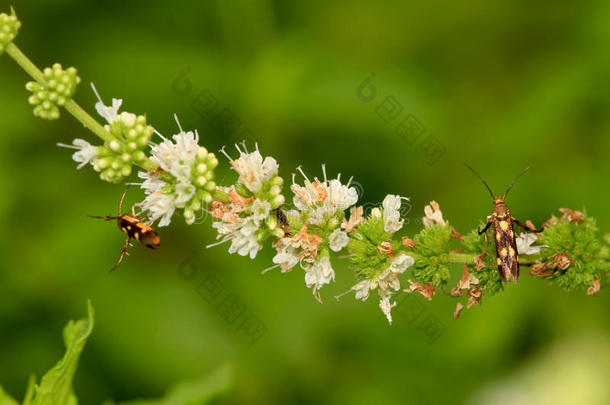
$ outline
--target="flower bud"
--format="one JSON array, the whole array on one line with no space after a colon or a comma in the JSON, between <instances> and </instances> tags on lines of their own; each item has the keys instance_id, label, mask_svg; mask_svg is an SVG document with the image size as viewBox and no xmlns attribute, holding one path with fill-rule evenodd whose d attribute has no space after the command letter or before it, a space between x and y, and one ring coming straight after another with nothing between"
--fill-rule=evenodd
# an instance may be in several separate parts
<instances>
[{"instance_id":1,"label":"flower bud","mask_svg":"<svg viewBox=\"0 0 610 405\"><path fill-rule=\"evenodd\" d=\"M2 54L9 44L13 42L18 33L21 23L17 18L13 9L11 15L4 13L0 13L0 54Z\"/></svg>"}]
</instances>

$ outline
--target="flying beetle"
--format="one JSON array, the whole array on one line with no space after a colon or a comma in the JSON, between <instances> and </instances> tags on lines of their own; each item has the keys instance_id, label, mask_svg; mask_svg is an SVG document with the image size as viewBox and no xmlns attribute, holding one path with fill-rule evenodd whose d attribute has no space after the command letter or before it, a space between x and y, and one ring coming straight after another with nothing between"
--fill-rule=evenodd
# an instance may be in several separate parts
<instances>
[{"instance_id":1,"label":"flying beetle","mask_svg":"<svg viewBox=\"0 0 610 405\"><path fill-rule=\"evenodd\" d=\"M516 182L529 168L529 166L524 169L514 180L501 197L497 197L482 177L471 167L468 164L464 163L483 183L494 200L494 207L492 213L488 218L487 223L483 230L478 229L478 235L485 233L493 224L498 269L501 277L504 282L512 281L517 282L519 275L519 262L516 244L516 237L514 231L513 222L517 224L525 230L532 232L542 232L543 229L537 230L521 222L511 215L511 213L504 201L508 193Z\"/></svg>"},{"instance_id":2,"label":"flying beetle","mask_svg":"<svg viewBox=\"0 0 610 405\"><path fill-rule=\"evenodd\" d=\"M88 215L92 218L104 219L105 221L116 220L119 229L127 235L125 242L118 261L109 271L109 273L113 271L120 265L123 260L125 255L130 255L127 251L128 247L133 246L130 239L136 239L143 245L150 249L156 249L160 244L160 238L156 232L152 227L152 223L147 224L141 221L145 218L137 216L132 206L132 214L121 214L123 202L128 190L126 189L121 198L119 205L117 216L96 216Z\"/></svg>"}]
</instances>

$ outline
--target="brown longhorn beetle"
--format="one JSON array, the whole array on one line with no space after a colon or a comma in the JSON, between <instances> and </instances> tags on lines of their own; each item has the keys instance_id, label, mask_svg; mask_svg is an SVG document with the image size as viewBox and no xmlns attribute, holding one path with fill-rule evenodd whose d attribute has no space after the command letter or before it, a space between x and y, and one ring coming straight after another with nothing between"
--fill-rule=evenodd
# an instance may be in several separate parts
<instances>
[{"instance_id":1,"label":"brown longhorn beetle","mask_svg":"<svg viewBox=\"0 0 610 405\"><path fill-rule=\"evenodd\" d=\"M491 216L488 217L487 223L483 230L478 229L478 234L480 235L486 232L491 225L493 224L498 269L501 277L504 282L512 281L517 282L519 275L519 262L513 223L514 222L527 231L536 232L542 232L543 229L537 230L529 226L524 224L511 215L511 213L504 201L509 191L516 182L529 168L529 166L524 169L515 179L505 192L502 197L496 197L484 179L470 166L464 163L483 183L494 200L494 207Z\"/></svg>"},{"instance_id":2,"label":"brown longhorn beetle","mask_svg":"<svg viewBox=\"0 0 610 405\"><path fill-rule=\"evenodd\" d=\"M89 217L103 219L107 221L116 219L119 229L127 235L127 237L118 262L110 269L109 273L115 270L123 260L125 255L130 256L127 251L128 247L133 246L131 242L132 238L137 240L143 245L153 250L160 245L160 238L156 232L152 227L152 223L146 224L142 222L143 218L136 215L133 206L132 209L132 214L121 214L123 202L128 190L125 190L119 203L118 216L95 216L89 215Z\"/></svg>"}]
</instances>

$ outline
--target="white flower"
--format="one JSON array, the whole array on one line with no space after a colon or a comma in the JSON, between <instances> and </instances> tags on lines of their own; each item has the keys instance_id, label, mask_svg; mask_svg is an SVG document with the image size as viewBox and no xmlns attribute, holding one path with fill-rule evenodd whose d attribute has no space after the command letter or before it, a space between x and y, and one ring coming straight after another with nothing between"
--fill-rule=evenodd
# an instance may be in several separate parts
<instances>
[{"instance_id":1,"label":"white flower","mask_svg":"<svg viewBox=\"0 0 610 405\"><path fill-rule=\"evenodd\" d=\"M90 84L95 94L99 101L95 104L95 108L99 115L105 119L110 124L119 118L118 111L122 104L122 100L113 98L112 101L112 106L106 106L103 102L93 83Z\"/></svg>"},{"instance_id":2,"label":"white flower","mask_svg":"<svg viewBox=\"0 0 610 405\"><path fill-rule=\"evenodd\" d=\"M440 207L435 201L431 201L430 204L425 206L424 209L425 216L423 219L423 223L426 228L435 225L444 225L448 222L444 220Z\"/></svg>"},{"instance_id":3,"label":"white flower","mask_svg":"<svg viewBox=\"0 0 610 405\"><path fill-rule=\"evenodd\" d=\"M391 311L396 305L396 302L394 302L390 303L390 300L388 296L386 296L381 299L379 303L379 306L382 311L385 315L389 323L392 324L392 320Z\"/></svg>"},{"instance_id":4,"label":"white flower","mask_svg":"<svg viewBox=\"0 0 610 405\"><path fill-rule=\"evenodd\" d=\"M315 296L323 285L331 283L330 281L335 279L335 274L328 256L322 256L310 267L305 269L305 283L308 288L314 287L312 292Z\"/></svg>"},{"instance_id":5,"label":"white flower","mask_svg":"<svg viewBox=\"0 0 610 405\"><path fill-rule=\"evenodd\" d=\"M148 194L154 193L162 189L166 184L166 183L157 176L153 175L148 172L138 172L138 176L144 180L140 187Z\"/></svg>"},{"instance_id":6,"label":"white flower","mask_svg":"<svg viewBox=\"0 0 610 405\"><path fill-rule=\"evenodd\" d=\"M370 280L363 280L352 287L352 290L356 291L355 298L356 299L362 299L360 300L365 301L368 299L370 290L376 288L376 282L374 282Z\"/></svg>"},{"instance_id":7,"label":"white flower","mask_svg":"<svg viewBox=\"0 0 610 405\"><path fill-rule=\"evenodd\" d=\"M401 254L395 257L394 257L390 266L391 272L401 274L405 272L407 268L415 264L414 258L405 254Z\"/></svg>"},{"instance_id":8,"label":"white flower","mask_svg":"<svg viewBox=\"0 0 610 405\"><path fill-rule=\"evenodd\" d=\"M147 195L143 201L137 204L144 210L149 212L148 216L151 221L155 221L160 218L162 218L157 226L161 227L169 225L172 217L176 208L174 198L168 194L163 194L162 190Z\"/></svg>"},{"instance_id":9,"label":"white flower","mask_svg":"<svg viewBox=\"0 0 610 405\"><path fill-rule=\"evenodd\" d=\"M213 223L213 227L217 229L218 233L217 239L223 237L223 238L218 244L231 240L231 245L229 249L229 253L237 253L242 256L248 255L252 259L256 258L257 252L263 247L258 243L257 236L257 232L259 228L258 224L254 221L248 218L244 219L237 219L235 223L219 221ZM217 245L215 244L207 246L208 248Z\"/></svg>"},{"instance_id":10,"label":"white flower","mask_svg":"<svg viewBox=\"0 0 610 405\"><path fill-rule=\"evenodd\" d=\"M396 291L400 290L400 282L397 275L404 273L408 267L412 266L416 262L412 257L405 254L401 254L398 256L394 257L389 267L384 272L379 275L375 281L379 288L379 294L385 295L390 292L390 288Z\"/></svg>"},{"instance_id":11,"label":"white flower","mask_svg":"<svg viewBox=\"0 0 610 405\"><path fill-rule=\"evenodd\" d=\"M394 233L401 229L403 225L404 221L400 219L400 211L401 201L402 197L395 195L387 195L383 201L383 208L384 230L389 233ZM404 199L408 200L407 198Z\"/></svg>"},{"instance_id":12,"label":"white flower","mask_svg":"<svg viewBox=\"0 0 610 405\"><path fill-rule=\"evenodd\" d=\"M196 189L191 183L181 181L176 184L174 196L175 200L174 204L178 208L184 208L189 201L191 200L195 193Z\"/></svg>"},{"instance_id":13,"label":"white flower","mask_svg":"<svg viewBox=\"0 0 610 405\"><path fill-rule=\"evenodd\" d=\"M83 167L88 164L94 165L98 155L99 148L92 145L88 142L82 139L77 138L73 140L72 145L69 145L58 143L57 146L78 150L72 154L72 158L75 162L80 163L77 167L77 169L81 169Z\"/></svg>"},{"instance_id":14,"label":"white flower","mask_svg":"<svg viewBox=\"0 0 610 405\"><path fill-rule=\"evenodd\" d=\"M161 169L170 173L178 180L182 182L191 182L192 170L193 164L195 163L198 152L203 153L208 151L198 145L199 135L195 132L190 131L186 132L183 131L173 136L174 143L167 139L151 148L151 161L159 165Z\"/></svg>"},{"instance_id":15,"label":"white flower","mask_svg":"<svg viewBox=\"0 0 610 405\"><path fill-rule=\"evenodd\" d=\"M357 190L353 187L349 187L348 185L342 185L339 179L332 179L329 183L328 188L328 192L327 203L334 207L338 210L344 211L356 203L358 198Z\"/></svg>"},{"instance_id":16,"label":"white flower","mask_svg":"<svg viewBox=\"0 0 610 405\"><path fill-rule=\"evenodd\" d=\"M290 187L294 194L293 202L296 207L301 211L307 212L309 222L314 225L320 225L327 219L343 211L356 204L358 198L357 191L354 187L349 187L349 181L347 185L340 184L340 173L336 179L327 180L325 167L323 164L324 181L321 181L316 177L312 183L300 168L298 169L305 179L304 186L296 184L293 177L293 183Z\"/></svg>"},{"instance_id":17,"label":"white flower","mask_svg":"<svg viewBox=\"0 0 610 405\"><path fill-rule=\"evenodd\" d=\"M252 204L251 208L252 214L252 218L257 221L262 221L268 217L271 210L271 204L267 201L256 199Z\"/></svg>"},{"instance_id":18,"label":"white flower","mask_svg":"<svg viewBox=\"0 0 610 405\"><path fill-rule=\"evenodd\" d=\"M297 256L293 253L285 251L277 253L273 258L273 263L280 266L282 272L287 272L291 270L294 266L298 264L299 260Z\"/></svg>"},{"instance_id":19,"label":"white flower","mask_svg":"<svg viewBox=\"0 0 610 405\"><path fill-rule=\"evenodd\" d=\"M239 230L232 233L232 243L228 253L233 253L237 252L239 255L244 256L249 255L251 259L255 258L258 251L262 248L258 242L256 233L258 229L258 225L253 221L248 220Z\"/></svg>"},{"instance_id":20,"label":"white flower","mask_svg":"<svg viewBox=\"0 0 610 405\"><path fill-rule=\"evenodd\" d=\"M378 207L376 207L372 209L370 214L372 218L373 217L380 217L382 216L381 211Z\"/></svg>"},{"instance_id":21,"label":"white flower","mask_svg":"<svg viewBox=\"0 0 610 405\"><path fill-rule=\"evenodd\" d=\"M538 237L535 233L521 233L516 239L516 245L518 254L531 255L539 253L542 247L549 247L546 245L531 246L537 241Z\"/></svg>"},{"instance_id":22,"label":"white flower","mask_svg":"<svg viewBox=\"0 0 610 405\"><path fill-rule=\"evenodd\" d=\"M263 158L258 149L258 145L256 145L256 150L250 153L242 151L236 144L236 147L240 154L240 158L233 160L222 148L221 151L230 161L233 168L239 175L238 182L246 186L251 192L255 193L261 190L262 185L264 181L268 181L278 173L279 166L274 158L270 157Z\"/></svg>"},{"instance_id":23,"label":"white flower","mask_svg":"<svg viewBox=\"0 0 610 405\"><path fill-rule=\"evenodd\" d=\"M335 229L329 236L329 245L332 251L338 252L347 246L349 242L349 238L346 232L339 229Z\"/></svg>"},{"instance_id":24,"label":"white flower","mask_svg":"<svg viewBox=\"0 0 610 405\"><path fill-rule=\"evenodd\" d=\"M136 205L144 211L148 211L148 216L151 221L155 221L161 218L158 226L163 227L169 225L176 208L176 201L175 196L169 195L164 193L163 188L167 184L157 176L148 172L139 172L137 176L145 180L140 185L147 195L144 200Z\"/></svg>"},{"instance_id":25,"label":"white flower","mask_svg":"<svg viewBox=\"0 0 610 405\"><path fill-rule=\"evenodd\" d=\"M400 254L392 259L392 261L389 267L376 277L361 281L355 285L349 290L339 296L343 295L352 290L356 292L355 298L364 301L368 298L371 290L378 289L379 295L382 296L391 296L392 292L390 289L397 291L400 289L400 283L397 276L405 272L407 268L413 265L415 261L412 257L405 254Z\"/></svg>"}]
</instances>

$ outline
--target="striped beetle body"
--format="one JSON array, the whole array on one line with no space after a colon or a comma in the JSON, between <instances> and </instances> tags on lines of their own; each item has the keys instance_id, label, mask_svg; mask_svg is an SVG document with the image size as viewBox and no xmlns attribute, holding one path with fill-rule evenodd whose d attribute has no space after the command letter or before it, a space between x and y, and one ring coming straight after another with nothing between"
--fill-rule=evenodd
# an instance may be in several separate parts
<instances>
[{"instance_id":1,"label":"striped beetle body","mask_svg":"<svg viewBox=\"0 0 610 405\"><path fill-rule=\"evenodd\" d=\"M103 219L107 221L116 220L119 229L127 235L127 237L120 255L120 257L116 264L111 268L109 272L114 271L121 263L126 255L130 255L127 251L128 247L132 246L131 239L136 239L143 245L150 249L156 249L160 244L160 237L152 227L152 223L146 224L141 221L144 219L136 215L132 206L132 214L121 214L123 202L127 191L125 189L119 204L118 216L94 216L90 215L89 217Z\"/></svg>"},{"instance_id":2,"label":"striped beetle body","mask_svg":"<svg viewBox=\"0 0 610 405\"><path fill-rule=\"evenodd\" d=\"M130 239L132 238L137 240L142 244L150 249L154 249L160 245L160 238L156 232L152 227L141 222L141 218L128 214L123 214L116 219L119 227Z\"/></svg>"},{"instance_id":3,"label":"striped beetle body","mask_svg":"<svg viewBox=\"0 0 610 405\"><path fill-rule=\"evenodd\" d=\"M517 282L519 275L519 263L512 217L510 211L502 199L498 198L494 200L494 207L491 217L491 222L493 225L498 269L502 280L506 282L511 281Z\"/></svg>"},{"instance_id":4,"label":"striped beetle body","mask_svg":"<svg viewBox=\"0 0 610 405\"><path fill-rule=\"evenodd\" d=\"M513 223L516 223L525 230L532 232L542 232L543 229L537 230L529 226L522 223L513 216L504 201L508 193L517 180L530 168L528 167L519 174L508 188L502 197L496 197L491 189L479 174L466 163L463 164L476 174L488 190L494 201L494 207L492 213L488 218L487 224L483 230L478 230L479 235L485 233L493 224L494 237L498 269L501 279L505 282L513 281L517 282L519 275L519 260Z\"/></svg>"}]
</instances>

